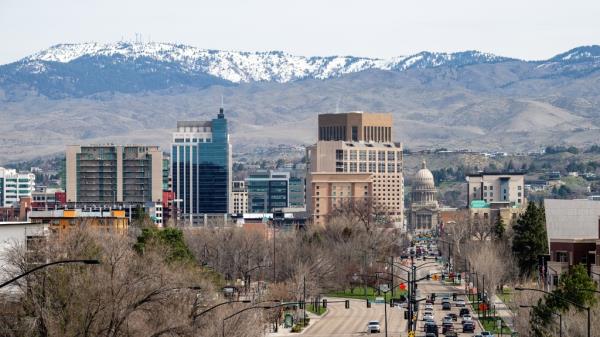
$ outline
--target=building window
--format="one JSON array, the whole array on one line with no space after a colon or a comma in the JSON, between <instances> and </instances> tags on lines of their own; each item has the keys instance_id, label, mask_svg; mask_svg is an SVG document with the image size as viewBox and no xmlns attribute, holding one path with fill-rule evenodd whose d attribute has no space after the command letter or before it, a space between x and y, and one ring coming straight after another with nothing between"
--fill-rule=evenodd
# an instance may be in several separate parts
<instances>
[{"instance_id":1,"label":"building window","mask_svg":"<svg viewBox=\"0 0 600 337\"><path fill-rule=\"evenodd\" d=\"M520 184L518 187L518 190L522 190L522 186Z\"/></svg>"},{"instance_id":2,"label":"building window","mask_svg":"<svg viewBox=\"0 0 600 337\"><path fill-rule=\"evenodd\" d=\"M355 150L350 150L350 159L351 161L355 161L357 158L357 151Z\"/></svg>"},{"instance_id":3,"label":"building window","mask_svg":"<svg viewBox=\"0 0 600 337\"><path fill-rule=\"evenodd\" d=\"M344 151L342 150L336 150L336 160L341 161L344 159Z\"/></svg>"},{"instance_id":4,"label":"building window","mask_svg":"<svg viewBox=\"0 0 600 337\"><path fill-rule=\"evenodd\" d=\"M359 153L359 160L362 161L366 161L367 155L366 150L360 150Z\"/></svg>"},{"instance_id":5,"label":"building window","mask_svg":"<svg viewBox=\"0 0 600 337\"><path fill-rule=\"evenodd\" d=\"M361 162L359 165L359 172L364 173L368 172L367 171L367 164L365 162Z\"/></svg>"},{"instance_id":6,"label":"building window","mask_svg":"<svg viewBox=\"0 0 600 337\"><path fill-rule=\"evenodd\" d=\"M350 165L350 172L357 172L357 163L353 162L351 162Z\"/></svg>"},{"instance_id":7,"label":"building window","mask_svg":"<svg viewBox=\"0 0 600 337\"><path fill-rule=\"evenodd\" d=\"M485 187L482 189L487 190L487 186L483 186Z\"/></svg>"},{"instance_id":8,"label":"building window","mask_svg":"<svg viewBox=\"0 0 600 337\"><path fill-rule=\"evenodd\" d=\"M384 161L385 159L385 151L378 151L378 160L380 161Z\"/></svg>"},{"instance_id":9,"label":"building window","mask_svg":"<svg viewBox=\"0 0 600 337\"><path fill-rule=\"evenodd\" d=\"M568 252L561 251L557 251L559 252L556 252L556 261L559 262L569 262L568 259Z\"/></svg>"},{"instance_id":10,"label":"building window","mask_svg":"<svg viewBox=\"0 0 600 337\"><path fill-rule=\"evenodd\" d=\"M395 152L393 151L388 151L387 154L387 160L390 161L394 161L395 159Z\"/></svg>"},{"instance_id":11,"label":"building window","mask_svg":"<svg viewBox=\"0 0 600 337\"><path fill-rule=\"evenodd\" d=\"M358 141L358 127L356 126L352 126L352 141Z\"/></svg>"},{"instance_id":12,"label":"building window","mask_svg":"<svg viewBox=\"0 0 600 337\"><path fill-rule=\"evenodd\" d=\"M492 190L493 190L493 186L489 186L489 189Z\"/></svg>"},{"instance_id":13,"label":"building window","mask_svg":"<svg viewBox=\"0 0 600 337\"><path fill-rule=\"evenodd\" d=\"M369 161L375 161L376 159L376 151L368 151L368 157Z\"/></svg>"},{"instance_id":14,"label":"building window","mask_svg":"<svg viewBox=\"0 0 600 337\"><path fill-rule=\"evenodd\" d=\"M369 173L375 173L376 171L376 163L374 162L369 162Z\"/></svg>"}]
</instances>

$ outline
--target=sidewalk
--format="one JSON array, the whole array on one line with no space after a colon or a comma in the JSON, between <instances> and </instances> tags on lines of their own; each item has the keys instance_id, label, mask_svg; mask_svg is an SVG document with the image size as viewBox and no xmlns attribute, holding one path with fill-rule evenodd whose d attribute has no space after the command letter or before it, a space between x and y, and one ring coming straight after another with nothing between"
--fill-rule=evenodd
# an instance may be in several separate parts
<instances>
[{"instance_id":1,"label":"sidewalk","mask_svg":"<svg viewBox=\"0 0 600 337\"><path fill-rule=\"evenodd\" d=\"M300 332L298 333L292 333L290 328L284 328L282 324L278 328L279 331L277 333L271 332L265 335L270 337L285 336L296 336L301 335L307 331L311 329L311 327L324 317L331 311L327 310L323 315L317 315L307 311L307 318L311 318L310 319L309 325Z\"/></svg>"},{"instance_id":2,"label":"sidewalk","mask_svg":"<svg viewBox=\"0 0 600 337\"><path fill-rule=\"evenodd\" d=\"M496 295L494 295L492 305L495 307L496 311L496 316L500 317L509 328L514 331L514 317L513 313L503 301Z\"/></svg>"}]
</instances>

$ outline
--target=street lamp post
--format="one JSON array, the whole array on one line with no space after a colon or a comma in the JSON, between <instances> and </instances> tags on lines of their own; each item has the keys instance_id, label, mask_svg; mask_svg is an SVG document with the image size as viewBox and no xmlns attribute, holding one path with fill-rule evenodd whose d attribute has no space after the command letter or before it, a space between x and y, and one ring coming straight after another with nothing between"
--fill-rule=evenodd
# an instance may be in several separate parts
<instances>
[{"instance_id":1,"label":"street lamp post","mask_svg":"<svg viewBox=\"0 0 600 337\"><path fill-rule=\"evenodd\" d=\"M74 260L64 260L56 261L38 266L28 271L9 280L1 284L0 283L0 288L4 287L13 282L36 271L50 266L59 264L78 263L93 265L100 264L100 261L96 259L76 259Z\"/></svg>"},{"instance_id":2,"label":"street lamp post","mask_svg":"<svg viewBox=\"0 0 600 337\"><path fill-rule=\"evenodd\" d=\"M559 318L559 337L561 337L563 336L562 329L562 316L561 314L556 312L552 312L552 314L557 315ZM532 308L535 306L527 305L521 305L518 307L523 308Z\"/></svg>"},{"instance_id":3,"label":"street lamp post","mask_svg":"<svg viewBox=\"0 0 600 337\"><path fill-rule=\"evenodd\" d=\"M583 309L587 310L587 337L591 337L591 314L590 307L586 307L582 305L567 299L563 297L547 291L539 289L531 288L515 287L515 290L520 291L535 291L544 293L555 297L561 300L571 304L581 309Z\"/></svg>"}]
</instances>

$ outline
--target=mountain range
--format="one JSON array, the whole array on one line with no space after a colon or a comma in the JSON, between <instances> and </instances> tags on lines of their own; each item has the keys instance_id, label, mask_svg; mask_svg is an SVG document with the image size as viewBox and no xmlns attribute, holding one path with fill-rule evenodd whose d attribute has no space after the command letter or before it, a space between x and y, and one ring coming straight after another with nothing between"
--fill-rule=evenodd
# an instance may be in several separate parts
<instances>
[{"instance_id":1,"label":"mountain range","mask_svg":"<svg viewBox=\"0 0 600 337\"><path fill-rule=\"evenodd\" d=\"M223 96L228 117L232 120L232 135L234 146L245 148L276 143L309 143L315 140L316 119L317 113L354 110L393 112L395 125L395 138L410 147L449 147L513 151L536 149L544 145L564 144L583 145L597 143L600 138L600 46L582 46L545 60L529 61L474 51L451 53L420 52L414 55L383 59L348 56L307 57L291 55L280 51L248 52L210 50L172 43L139 43L119 42L110 44L90 43L57 45L14 62L0 66L0 145L0 163L62 151L66 143L139 142L168 146L177 119L206 119L214 116Z\"/></svg>"}]
</instances>

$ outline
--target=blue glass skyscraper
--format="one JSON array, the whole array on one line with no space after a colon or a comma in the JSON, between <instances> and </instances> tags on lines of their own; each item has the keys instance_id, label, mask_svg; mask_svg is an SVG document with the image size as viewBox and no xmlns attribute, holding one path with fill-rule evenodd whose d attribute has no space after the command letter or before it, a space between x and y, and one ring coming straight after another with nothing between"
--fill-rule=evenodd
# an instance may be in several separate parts
<instances>
[{"instance_id":1,"label":"blue glass skyscraper","mask_svg":"<svg viewBox=\"0 0 600 337\"><path fill-rule=\"evenodd\" d=\"M224 116L223 108L221 108L216 119L209 121L177 121L177 131L173 133L173 139L171 156L172 164L172 180L176 206L181 219L188 219L193 223L201 222L205 214L213 215L231 213L230 205L232 164L231 153L231 145L229 139L227 120Z\"/></svg>"}]
</instances>

